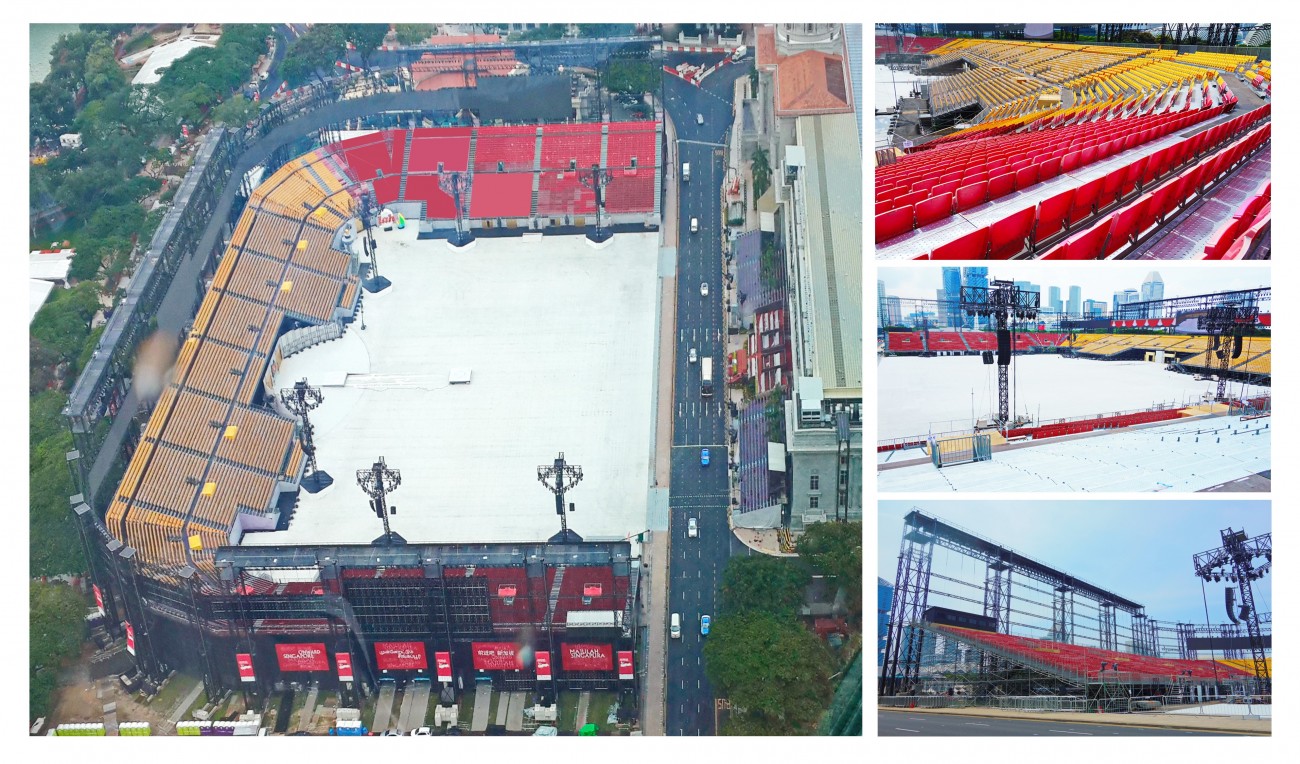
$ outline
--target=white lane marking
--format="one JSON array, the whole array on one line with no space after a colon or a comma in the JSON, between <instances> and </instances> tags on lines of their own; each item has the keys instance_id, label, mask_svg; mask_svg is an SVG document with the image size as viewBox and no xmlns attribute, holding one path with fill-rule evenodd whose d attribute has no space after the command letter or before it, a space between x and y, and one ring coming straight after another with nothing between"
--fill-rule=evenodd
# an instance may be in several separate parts
<instances>
[{"instance_id":1,"label":"white lane marking","mask_svg":"<svg viewBox=\"0 0 1300 764\"><path fill-rule=\"evenodd\" d=\"M1050 732L1056 732L1064 734L1072 734L1077 735L1092 736L1094 733L1078 732L1073 731L1059 730L1049 729Z\"/></svg>"},{"instance_id":2,"label":"white lane marking","mask_svg":"<svg viewBox=\"0 0 1300 764\"><path fill-rule=\"evenodd\" d=\"M969 723L964 723L971 726L990 726L989 724L983 723L975 723L967 722Z\"/></svg>"},{"instance_id":3,"label":"white lane marking","mask_svg":"<svg viewBox=\"0 0 1300 764\"><path fill-rule=\"evenodd\" d=\"M895 730L900 731L916 733L920 734L918 730L909 729L905 728L894 728Z\"/></svg>"}]
</instances>

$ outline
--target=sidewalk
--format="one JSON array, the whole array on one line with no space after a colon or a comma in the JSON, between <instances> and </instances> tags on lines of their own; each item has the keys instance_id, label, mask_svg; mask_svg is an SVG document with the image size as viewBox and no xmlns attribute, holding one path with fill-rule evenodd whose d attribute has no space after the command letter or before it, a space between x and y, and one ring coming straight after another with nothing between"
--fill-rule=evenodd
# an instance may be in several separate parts
<instances>
[{"instance_id":1,"label":"sidewalk","mask_svg":"<svg viewBox=\"0 0 1300 764\"><path fill-rule=\"evenodd\" d=\"M642 576L646 588L641 621L647 636L647 660L642 682L643 702L642 730L644 735L659 736L665 735L666 669L666 637L665 617L667 606L668 559L670 554L668 533L652 532L642 548Z\"/></svg>"},{"instance_id":2,"label":"sidewalk","mask_svg":"<svg viewBox=\"0 0 1300 764\"><path fill-rule=\"evenodd\" d=\"M1128 714L1072 712L1034 712L984 708L952 709L891 708L880 707L880 711L893 711L914 714L941 714L1014 719L1041 720L1048 717L1065 721L1090 724L1107 724L1119 726L1144 727L1205 732L1221 732L1271 735L1271 720L1249 720L1236 717L1218 717L1159 714Z\"/></svg>"}]
</instances>

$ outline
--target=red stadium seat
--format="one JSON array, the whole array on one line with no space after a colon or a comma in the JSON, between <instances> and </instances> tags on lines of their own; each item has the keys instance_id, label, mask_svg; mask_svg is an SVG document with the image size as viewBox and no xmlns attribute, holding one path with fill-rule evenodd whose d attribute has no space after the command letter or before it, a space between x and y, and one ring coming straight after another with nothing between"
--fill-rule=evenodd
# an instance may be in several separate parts
<instances>
[{"instance_id":1,"label":"red stadium seat","mask_svg":"<svg viewBox=\"0 0 1300 764\"><path fill-rule=\"evenodd\" d=\"M1097 178L1075 189L1075 193L1069 215L1070 224L1074 225L1085 218L1091 216L1101 188L1105 178Z\"/></svg>"},{"instance_id":2,"label":"red stadium seat","mask_svg":"<svg viewBox=\"0 0 1300 764\"><path fill-rule=\"evenodd\" d=\"M956 211L961 212L984 203L987 199L988 193L988 181L981 181L976 183L959 188L956 195Z\"/></svg>"},{"instance_id":3,"label":"red stadium seat","mask_svg":"<svg viewBox=\"0 0 1300 764\"><path fill-rule=\"evenodd\" d=\"M930 260L963 260L984 259L988 253L989 235L989 228L985 227L972 232L937 248L930 253Z\"/></svg>"},{"instance_id":4,"label":"red stadium seat","mask_svg":"<svg viewBox=\"0 0 1300 764\"><path fill-rule=\"evenodd\" d=\"M1040 242L1062 230L1068 217L1073 201L1074 189L1068 189L1039 203L1036 218L1034 237L1035 243Z\"/></svg>"},{"instance_id":5,"label":"red stadium seat","mask_svg":"<svg viewBox=\"0 0 1300 764\"><path fill-rule=\"evenodd\" d=\"M1016 177L1014 173L1006 173L990 178L988 182L988 197L990 201L1000 198L1015 191Z\"/></svg>"},{"instance_id":6,"label":"red stadium seat","mask_svg":"<svg viewBox=\"0 0 1300 764\"><path fill-rule=\"evenodd\" d=\"M875 242L879 243L896 237L911 230L914 217L913 207L909 206L893 210L876 216L876 225Z\"/></svg>"},{"instance_id":7,"label":"red stadium seat","mask_svg":"<svg viewBox=\"0 0 1300 764\"><path fill-rule=\"evenodd\" d=\"M930 192L931 195L937 195L949 193L955 193L960 184L960 180L952 180L940 183L933 187Z\"/></svg>"},{"instance_id":8,"label":"red stadium seat","mask_svg":"<svg viewBox=\"0 0 1300 764\"><path fill-rule=\"evenodd\" d=\"M931 198L915 206L916 226L921 228L949 217L953 214L953 194L945 193Z\"/></svg>"},{"instance_id":9,"label":"red stadium seat","mask_svg":"<svg viewBox=\"0 0 1300 764\"><path fill-rule=\"evenodd\" d=\"M1111 172L1104 176L1102 186L1098 194L1097 204L1100 209L1118 201L1125 174L1125 169L1121 168Z\"/></svg>"},{"instance_id":10,"label":"red stadium seat","mask_svg":"<svg viewBox=\"0 0 1300 764\"><path fill-rule=\"evenodd\" d=\"M1042 259L1059 260L1083 260L1096 259L1101 256L1103 246L1109 231L1111 220L1108 218L1101 223L1077 234L1062 242L1046 254Z\"/></svg>"},{"instance_id":11,"label":"red stadium seat","mask_svg":"<svg viewBox=\"0 0 1300 764\"><path fill-rule=\"evenodd\" d=\"M1035 208L1029 207L990 225L990 244L989 259L1007 259L1025 251L1027 240L1031 237L1035 216Z\"/></svg>"},{"instance_id":12,"label":"red stadium seat","mask_svg":"<svg viewBox=\"0 0 1300 764\"><path fill-rule=\"evenodd\" d=\"M1059 158L1052 158L1038 164L1038 180L1041 182L1049 180L1062 172L1069 171L1064 168L1063 159Z\"/></svg>"},{"instance_id":13,"label":"red stadium seat","mask_svg":"<svg viewBox=\"0 0 1300 764\"><path fill-rule=\"evenodd\" d=\"M1140 205L1140 213L1137 220L1136 226L1136 231L1145 231L1150 228L1156 223L1158 210L1153 193L1145 193L1139 198L1135 204Z\"/></svg>"},{"instance_id":14,"label":"red stadium seat","mask_svg":"<svg viewBox=\"0 0 1300 764\"><path fill-rule=\"evenodd\" d=\"M1144 230L1139 227L1145 213L1144 207L1150 203L1149 199L1144 198L1113 215L1113 223L1110 238L1107 244L1104 254L1109 255L1123 247L1132 240L1136 239Z\"/></svg>"},{"instance_id":15,"label":"red stadium seat","mask_svg":"<svg viewBox=\"0 0 1300 764\"><path fill-rule=\"evenodd\" d=\"M1016 190L1023 190L1037 183L1038 181L1038 172L1039 168L1035 165L1022 168L1014 172L1016 184Z\"/></svg>"},{"instance_id":16,"label":"red stadium seat","mask_svg":"<svg viewBox=\"0 0 1300 764\"><path fill-rule=\"evenodd\" d=\"M1060 169L1061 173L1068 173L1079 167L1082 163L1082 151L1074 151L1065 155L1061 158Z\"/></svg>"}]
</instances>

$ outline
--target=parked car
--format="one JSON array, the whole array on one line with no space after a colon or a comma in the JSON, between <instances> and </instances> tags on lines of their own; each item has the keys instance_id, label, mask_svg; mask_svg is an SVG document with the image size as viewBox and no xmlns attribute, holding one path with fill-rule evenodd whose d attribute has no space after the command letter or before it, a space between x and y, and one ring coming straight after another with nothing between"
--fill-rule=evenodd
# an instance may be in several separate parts
<instances>
[{"instance_id":1,"label":"parked car","mask_svg":"<svg viewBox=\"0 0 1300 764\"><path fill-rule=\"evenodd\" d=\"M432 736L431 728L427 726L422 726L415 730L410 733L411 736Z\"/></svg>"}]
</instances>

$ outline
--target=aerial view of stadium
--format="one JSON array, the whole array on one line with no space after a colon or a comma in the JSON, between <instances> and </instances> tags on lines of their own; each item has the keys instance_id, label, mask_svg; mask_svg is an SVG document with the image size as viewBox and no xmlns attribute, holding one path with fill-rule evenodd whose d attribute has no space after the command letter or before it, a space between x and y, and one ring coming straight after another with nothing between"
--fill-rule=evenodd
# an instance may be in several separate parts
<instances>
[{"instance_id":1,"label":"aerial view of stadium","mask_svg":"<svg viewBox=\"0 0 1300 764\"><path fill-rule=\"evenodd\" d=\"M1270 735L1272 715L1272 517L1268 501L1153 502L1149 501L1034 501L881 502L878 511L878 734L882 736L1034 736Z\"/></svg>"},{"instance_id":2,"label":"aerial view of stadium","mask_svg":"<svg viewBox=\"0 0 1300 764\"><path fill-rule=\"evenodd\" d=\"M860 565L829 571L828 542L862 550L861 25L846 24L529 24L87 24L32 31L32 529L34 602L71 601L70 648L32 661L33 735L568 735L861 734ZM769 660L749 647L754 628L721 585L765 564L781 566L801 602L763 621L806 654L811 678L784 714L748 704L760 677L726 659ZM33 633L56 633L54 605L33 608Z\"/></svg>"},{"instance_id":3,"label":"aerial view of stadium","mask_svg":"<svg viewBox=\"0 0 1300 764\"><path fill-rule=\"evenodd\" d=\"M1068 260L1269 260L1271 249L1271 28L1269 24L1129 24L1071 26L1046 24L887 24L875 28L875 256L887 260L1017 259Z\"/></svg>"},{"instance_id":4,"label":"aerial view of stadium","mask_svg":"<svg viewBox=\"0 0 1300 764\"><path fill-rule=\"evenodd\" d=\"M1271 291L1268 265L1152 271L1137 265L1110 266L1102 273L1085 266L1050 268L1005 263L1002 267L889 267L878 270L878 484L881 491L1269 491L1271 483Z\"/></svg>"}]
</instances>

